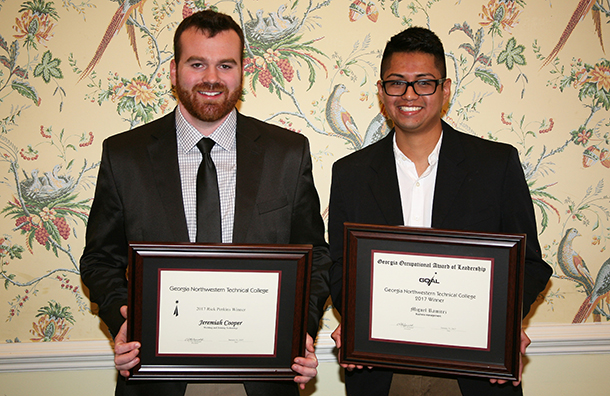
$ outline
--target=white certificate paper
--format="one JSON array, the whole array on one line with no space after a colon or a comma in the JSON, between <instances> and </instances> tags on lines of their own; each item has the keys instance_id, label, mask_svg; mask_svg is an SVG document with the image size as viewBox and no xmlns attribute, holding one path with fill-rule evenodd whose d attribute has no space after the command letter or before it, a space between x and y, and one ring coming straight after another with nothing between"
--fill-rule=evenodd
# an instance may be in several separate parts
<instances>
[{"instance_id":1,"label":"white certificate paper","mask_svg":"<svg viewBox=\"0 0 610 396\"><path fill-rule=\"evenodd\" d=\"M493 259L381 252L372 252L372 289L370 338L377 339L458 347L487 349L489 345L489 329L492 283Z\"/></svg>"},{"instance_id":2,"label":"white certificate paper","mask_svg":"<svg viewBox=\"0 0 610 396\"><path fill-rule=\"evenodd\" d=\"M276 346L277 316L280 286L280 271L231 271L209 270L159 270L158 338L157 354L238 355L274 355Z\"/></svg>"}]
</instances>

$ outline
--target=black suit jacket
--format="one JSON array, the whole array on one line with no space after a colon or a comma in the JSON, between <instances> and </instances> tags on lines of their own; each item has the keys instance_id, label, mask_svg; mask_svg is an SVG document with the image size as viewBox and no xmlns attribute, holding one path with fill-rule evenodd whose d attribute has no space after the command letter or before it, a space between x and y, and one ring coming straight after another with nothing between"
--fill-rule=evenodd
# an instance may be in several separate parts
<instances>
[{"instance_id":1,"label":"black suit jacket","mask_svg":"<svg viewBox=\"0 0 610 396\"><path fill-rule=\"evenodd\" d=\"M177 143L174 112L160 119L130 131L105 139L94 201L91 208L87 229L85 249L80 261L81 276L85 285L89 288L91 300L99 306L99 314L114 337L124 320L119 311L120 306L127 304L127 289L126 274L128 241L189 242L183 203L177 156ZM327 244L324 239L324 225L320 213L319 199L313 182L309 144L304 136L237 113L237 176L233 243L293 244L312 244L314 248L308 333L315 337L325 301L328 296L328 270L330 263Z\"/></svg>"},{"instance_id":2,"label":"black suit jacket","mask_svg":"<svg viewBox=\"0 0 610 396\"><path fill-rule=\"evenodd\" d=\"M473 231L527 234L523 314L528 314L531 305L546 285L553 271L542 258L537 236L535 215L529 191L516 149L510 145L489 141L459 132L443 122L443 138L440 150L432 213L432 227L437 228ZM331 293L335 307L341 307L341 289L343 265L343 222L349 222L390 225L403 225L403 217L393 147L394 130L382 140L336 162L333 167L329 212L329 240L333 265L331 269Z\"/></svg>"}]
</instances>

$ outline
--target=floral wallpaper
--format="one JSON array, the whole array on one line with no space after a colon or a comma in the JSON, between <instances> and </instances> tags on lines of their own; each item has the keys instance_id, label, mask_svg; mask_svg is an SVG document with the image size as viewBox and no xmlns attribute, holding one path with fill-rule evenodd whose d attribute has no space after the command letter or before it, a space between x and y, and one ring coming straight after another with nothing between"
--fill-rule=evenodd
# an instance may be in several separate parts
<instances>
[{"instance_id":1,"label":"floral wallpaper","mask_svg":"<svg viewBox=\"0 0 610 396\"><path fill-rule=\"evenodd\" d=\"M244 88L240 111L306 135L311 143L315 177L323 208L327 206L332 162L383 137L391 129L377 98L376 87L381 53L388 38L411 25L425 26L435 31L444 42L453 93L443 118L458 129L488 139L511 143L518 149L537 215L539 236L546 260L554 269L553 279L536 305L529 323L558 323L607 322L610 318L610 208L610 193L605 181L610 173L610 62L606 57L604 40L610 38L610 1L449 0L0 0L0 274L3 286L0 291L1 340L6 343L104 339L104 330L80 282L78 266L104 138L150 121L172 111L176 103L172 95L169 74L174 30L182 18L207 7L231 14L245 31Z\"/></svg>"}]
</instances>

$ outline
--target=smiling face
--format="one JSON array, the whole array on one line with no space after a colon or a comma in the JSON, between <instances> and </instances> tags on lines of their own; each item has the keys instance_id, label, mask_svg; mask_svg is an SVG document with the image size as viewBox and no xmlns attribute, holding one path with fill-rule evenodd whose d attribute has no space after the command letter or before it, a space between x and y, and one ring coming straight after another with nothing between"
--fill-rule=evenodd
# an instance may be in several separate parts
<instances>
[{"instance_id":1,"label":"smiling face","mask_svg":"<svg viewBox=\"0 0 610 396\"><path fill-rule=\"evenodd\" d=\"M211 133L216 127L222 123L235 106L241 95L242 86L241 42L237 33L231 30L223 31L211 37L196 28L189 28L183 32L180 38L181 48L180 59L173 59L170 66L170 78L178 96L182 113L189 122L201 131L205 130Z\"/></svg>"},{"instance_id":2,"label":"smiling face","mask_svg":"<svg viewBox=\"0 0 610 396\"><path fill-rule=\"evenodd\" d=\"M418 134L429 135L436 134L440 135L442 130L441 113L443 105L449 100L451 82L448 78L443 84L438 86L434 94L427 96L420 96L415 93L412 87L408 88L406 93L401 96L390 96L386 94L380 82L378 82L378 92L387 114L393 120L397 133L413 135ZM432 79L437 80L443 77L435 63L434 55L420 52L395 52L391 57L383 76L383 80L401 80L410 82L423 79Z\"/></svg>"}]
</instances>

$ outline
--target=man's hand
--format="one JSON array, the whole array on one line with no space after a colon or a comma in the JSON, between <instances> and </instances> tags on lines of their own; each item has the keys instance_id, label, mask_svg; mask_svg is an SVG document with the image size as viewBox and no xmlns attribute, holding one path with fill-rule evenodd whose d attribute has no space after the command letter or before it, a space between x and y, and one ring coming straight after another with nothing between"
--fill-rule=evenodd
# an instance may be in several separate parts
<instances>
[{"instance_id":1,"label":"man's hand","mask_svg":"<svg viewBox=\"0 0 610 396\"><path fill-rule=\"evenodd\" d=\"M517 386L520 384L522 375L523 367L522 355L524 355L527 347L531 344L531 341L522 328L521 330L521 339L520 348L519 363L519 367L518 380L512 382L513 386ZM490 382L493 383L503 384L507 382L506 380L490 379Z\"/></svg>"},{"instance_id":2,"label":"man's hand","mask_svg":"<svg viewBox=\"0 0 610 396\"><path fill-rule=\"evenodd\" d=\"M127 377L130 375L129 370L139 363L140 359L137 357L139 353L140 343L138 342L127 342L127 324L125 320L114 340L114 348L115 356L114 360L116 368L122 376ZM120 307L120 312L124 318L127 318L127 305Z\"/></svg>"},{"instance_id":3,"label":"man's hand","mask_svg":"<svg viewBox=\"0 0 610 396\"><path fill-rule=\"evenodd\" d=\"M341 324L339 324L339 325L331 335L331 336L335 342L337 348L340 349L341 347ZM341 363L340 366L349 371L351 371L357 368L358 369L363 369L364 366L360 365L349 364L345 364ZM369 367L369 369L371 368L373 367Z\"/></svg>"},{"instance_id":4,"label":"man's hand","mask_svg":"<svg viewBox=\"0 0 610 396\"><path fill-rule=\"evenodd\" d=\"M318 361L316 356L312 337L307 333L305 357L296 357L292 366L291 369L301 375L294 378L294 381L299 384L300 389L304 391L306 383L316 376L317 372Z\"/></svg>"}]
</instances>

